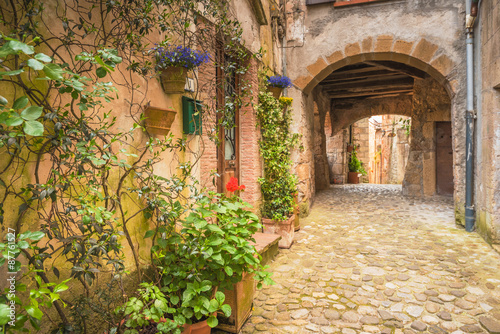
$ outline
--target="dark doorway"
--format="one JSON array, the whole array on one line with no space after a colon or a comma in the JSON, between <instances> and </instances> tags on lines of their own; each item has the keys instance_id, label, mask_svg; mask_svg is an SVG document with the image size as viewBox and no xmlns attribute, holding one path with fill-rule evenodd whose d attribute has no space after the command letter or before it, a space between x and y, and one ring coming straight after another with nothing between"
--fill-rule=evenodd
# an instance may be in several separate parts
<instances>
[{"instance_id":1,"label":"dark doorway","mask_svg":"<svg viewBox=\"0 0 500 334\"><path fill-rule=\"evenodd\" d=\"M442 195L452 196L454 188L453 179L453 160L452 139L451 122L436 122L436 184L437 194Z\"/></svg>"}]
</instances>

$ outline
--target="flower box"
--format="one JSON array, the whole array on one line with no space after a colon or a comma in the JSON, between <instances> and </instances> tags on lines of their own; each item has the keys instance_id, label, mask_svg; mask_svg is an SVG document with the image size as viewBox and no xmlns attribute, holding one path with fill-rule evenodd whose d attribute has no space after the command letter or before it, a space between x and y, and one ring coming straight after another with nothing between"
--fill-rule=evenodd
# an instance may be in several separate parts
<instances>
[{"instance_id":1,"label":"flower box","mask_svg":"<svg viewBox=\"0 0 500 334\"><path fill-rule=\"evenodd\" d=\"M145 121L145 126L149 133L153 135L167 135L170 130L173 123L176 115L176 111L172 108L165 109L151 106L147 106L144 113L146 118Z\"/></svg>"},{"instance_id":2,"label":"flower box","mask_svg":"<svg viewBox=\"0 0 500 334\"><path fill-rule=\"evenodd\" d=\"M293 242L294 237L295 225L295 213L287 219L283 221L276 221L272 219L262 218L263 230L264 233L279 234L277 235L283 236L279 242L279 248L290 248Z\"/></svg>"}]
</instances>

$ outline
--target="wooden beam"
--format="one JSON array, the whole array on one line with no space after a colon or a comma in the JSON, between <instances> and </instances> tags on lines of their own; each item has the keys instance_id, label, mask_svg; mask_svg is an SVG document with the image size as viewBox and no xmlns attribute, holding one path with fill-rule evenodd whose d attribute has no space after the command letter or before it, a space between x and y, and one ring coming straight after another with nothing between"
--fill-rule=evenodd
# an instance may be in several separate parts
<instances>
[{"instance_id":1,"label":"wooden beam","mask_svg":"<svg viewBox=\"0 0 500 334\"><path fill-rule=\"evenodd\" d=\"M401 63L392 62L386 61L375 62L369 61L364 62L364 63L381 68L405 74L414 78L423 79L427 78L427 73L418 69L412 67Z\"/></svg>"},{"instance_id":2,"label":"wooden beam","mask_svg":"<svg viewBox=\"0 0 500 334\"><path fill-rule=\"evenodd\" d=\"M403 75L393 79L387 79L387 77L377 77L362 79L357 81L343 82L330 84L326 84L322 85L325 90L336 90L334 89L344 90L352 88L370 88L378 86L391 85L414 85L414 79L407 76Z\"/></svg>"},{"instance_id":3,"label":"wooden beam","mask_svg":"<svg viewBox=\"0 0 500 334\"><path fill-rule=\"evenodd\" d=\"M377 80L379 79L368 80L361 82L340 83L325 85L323 85L323 90L331 91L340 90L338 91L355 89L357 90L372 89L376 89L379 87L392 86L390 87L404 86L408 86L413 87L413 78L406 78L391 80Z\"/></svg>"},{"instance_id":4,"label":"wooden beam","mask_svg":"<svg viewBox=\"0 0 500 334\"><path fill-rule=\"evenodd\" d=\"M343 99L359 97L379 96L386 95L403 94L410 93L413 91L409 89L404 89L396 90L392 89L387 89L385 90L378 91L374 91L368 92L370 91L360 92L344 92L340 93L330 94L329 97L333 99Z\"/></svg>"},{"instance_id":5,"label":"wooden beam","mask_svg":"<svg viewBox=\"0 0 500 334\"><path fill-rule=\"evenodd\" d=\"M351 81L379 76L384 76L388 77L395 76L400 76L404 75L393 71L383 70L373 71L361 73L350 74L344 75L340 75L334 72L322 81L321 84L337 82Z\"/></svg>"}]
</instances>

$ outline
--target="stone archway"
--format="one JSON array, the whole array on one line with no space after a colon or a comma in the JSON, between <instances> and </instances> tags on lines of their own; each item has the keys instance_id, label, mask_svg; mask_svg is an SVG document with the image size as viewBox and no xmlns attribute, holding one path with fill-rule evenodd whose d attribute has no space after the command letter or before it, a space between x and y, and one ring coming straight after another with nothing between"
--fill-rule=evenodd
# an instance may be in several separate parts
<instances>
[{"instance_id":1,"label":"stone archway","mask_svg":"<svg viewBox=\"0 0 500 334\"><path fill-rule=\"evenodd\" d=\"M308 120L308 104L315 99L311 96L322 96L320 85L321 81L337 70L349 65L366 62L386 61L401 63L426 73L445 90L450 100L450 118L452 122L454 159L453 167L454 181L454 194L457 210L462 212L464 169L464 142L462 132L464 128L464 120L458 115L458 111L462 109L464 101L463 97L464 93L462 81L464 72L460 70L456 55L448 54L445 49L425 38L414 40L399 39L392 35L386 34L365 38L361 41L349 44L328 54L317 57L310 56L301 62L311 61L300 70L295 77L291 75L296 90L291 89L291 96L295 98L294 105L302 110L302 119ZM425 192L422 177L417 180L414 176L407 184L420 184L420 190L413 189L412 194L431 195L435 188L426 186ZM430 165L422 160L429 157L429 150L431 146L427 145L425 150L421 151L415 159L420 160L417 164L420 169ZM297 161L301 169L308 159L302 155ZM315 184L319 183L313 165L309 174L312 178L316 177ZM357 116L359 120L366 116L361 113ZM370 111L367 113L380 114L376 111ZM342 128L344 124L339 124L337 129ZM309 131L315 132L313 125ZM308 191L303 191L305 198ZM318 158L314 156L317 165ZM315 188L310 193L314 193Z\"/></svg>"}]
</instances>

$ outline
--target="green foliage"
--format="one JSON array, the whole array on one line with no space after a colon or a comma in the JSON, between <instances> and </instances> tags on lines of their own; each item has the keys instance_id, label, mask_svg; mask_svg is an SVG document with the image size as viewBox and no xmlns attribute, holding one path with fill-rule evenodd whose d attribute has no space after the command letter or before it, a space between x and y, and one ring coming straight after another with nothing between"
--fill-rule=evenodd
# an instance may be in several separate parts
<instances>
[{"instance_id":1,"label":"green foliage","mask_svg":"<svg viewBox=\"0 0 500 334\"><path fill-rule=\"evenodd\" d=\"M297 181L295 176L290 171L292 166L291 153L292 149L297 146L299 139L299 135L290 133L291 115L291 100L283 99L279 101L273 97L271 93L259 92L259 102L257 109L258 124L261 128L262 138L259 142L260 151L264 161L264 178L259 179L264 201L262 212L263 216L269 218L276 220L284 220L293 214L294 206L293 194L297 192Z\"/></svg>"},{"instance_id":2,"label":"green foliage","mask_svg":"<svg viewBox=\"0 0 500 334\"><path fill-rule=\"evenodd\" d=\"M355 172L363 174L361 175L366 175L367 173L363 166L361 161L357 158L356 146L354 146L353 150L350 154L350 160L348 165L349 171L350 172Z\"/></svg>"},{"instance_id":3,"label":"green foliage","mask_svg":"<svg viewBox=\"0 0 500 334\"><path fill-rule=\"evenodd\" d=\"M403 129L406 135L409 136L411 131L411 118L405 118L407 119L400 118L398 122L400 123L400 128Z\"/></svg>"},{"instance_id":4,"label":"green foliage","mask_svg":"<svg viewBox=\"0 0 500 334\"><path fill-rule=\"evenodd\" d=\"M129 317L126 326L133 329L151 323L159 323L157 329L163 333L180 333L180 327L187 323L191 323L206 319L212 328L219 323L213 313L222 310L228 317L231 312L230 305L224 304L225 296L221 291L232 288L232 284L239 282L245 273L252 273L260 288L262 283L271 284L270 273L264 272L260 262L260 256L250 241L255 241L251 236L262 228L257 216L248 210L250 205L240 200L237 196L229 197L214 193L200 198L185 219L180 220L181 230L174 228L170 225L161 226L147 232L145 236L154 238L155 244L152 248L157 285L143 283L138 298L132 297L121 311Z\"/></svg>"}]
</instances>

